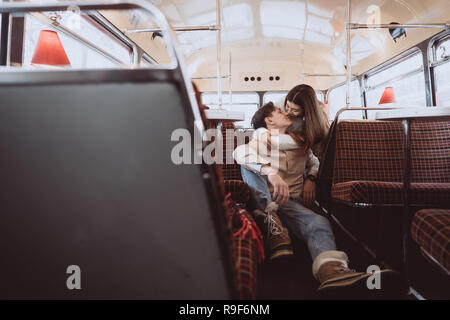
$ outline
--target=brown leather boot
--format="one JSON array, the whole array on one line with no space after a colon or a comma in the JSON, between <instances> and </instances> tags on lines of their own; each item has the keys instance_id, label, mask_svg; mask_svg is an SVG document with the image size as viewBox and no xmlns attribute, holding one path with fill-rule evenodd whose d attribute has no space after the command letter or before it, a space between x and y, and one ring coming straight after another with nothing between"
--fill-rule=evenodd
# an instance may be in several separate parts
<instances>
[{"instance_id":1,"label":"brown leather boot","mask_svg":"<svg viewBox=\"0 0 450 320\"><path fill-rule=\"evenodd\" d=\"M406 289L397 273L388 269L377 271L373 273L356 272L355 270L350 270L344 262L340 261L329 261L322 264L318 271L316 276L320 283L318 290L318 295L325 298L342 299L366 299L370 298L387 299L398 299L404 297L406 293ZM371 276L380 276L380 284L379 288L369 288L368 281Z\"/></svg>"},{"instance_id":2,"label":"brown leather boot","mask_svg":"<svg viewBox=\"0 0 450 320\"><path fill-rule=\"evenodd\" d=\"M294 254L293 251L290 237L288 231L288 229L283 226L281 221L275 211L265 212L261 210L257 209L252 213L263 231L267 254L270 260L272 260L282 256L289 256Z\"/></svg>"}]
</instances>

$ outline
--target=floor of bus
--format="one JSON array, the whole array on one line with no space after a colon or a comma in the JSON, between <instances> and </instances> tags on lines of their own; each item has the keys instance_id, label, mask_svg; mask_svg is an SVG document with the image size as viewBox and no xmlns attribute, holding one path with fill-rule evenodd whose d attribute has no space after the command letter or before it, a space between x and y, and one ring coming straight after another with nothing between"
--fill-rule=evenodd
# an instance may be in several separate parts
<instances>
[{"instance_id":1,"label":"floor of bus","mask_svg":"<svg viewBox=\"0 0 450 320\"><path fill-rule=\"evenodd\" d=\"M319 284L312 274L312 261L306 245L302 241L294 240L294 247L295 255L279 258L272 261L266 260L260 265L258 277L258 285L257 298L262 299L301 300L310 299L314 300L319 299L316 294ZM365 271L369 265L378 264L371 257L359 248L342 234L335 231L336 240L338 248L344 251L348 254L350 261L349 267L358 271ZM395 298L398 299L416 299L411 295L406 295Z\"/></svg>"}]
</instances>

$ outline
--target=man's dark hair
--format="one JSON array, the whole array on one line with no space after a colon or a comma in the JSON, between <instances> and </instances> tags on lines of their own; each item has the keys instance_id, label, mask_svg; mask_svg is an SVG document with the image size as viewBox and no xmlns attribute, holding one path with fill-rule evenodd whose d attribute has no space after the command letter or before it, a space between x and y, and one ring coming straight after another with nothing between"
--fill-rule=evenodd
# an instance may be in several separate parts
<instances>
[{"instance_id":1,"label":"man's dark hair","mask_svg":"<svg viewBox=\"0 0 450 320\"><path fill-rule=\"evenodd\" d=\"M272 113L276 110L276 108L272 102L268 102L260 108L259 109L259 110L255 112L254 116L252 118L251 123L253 127L255 130L261 127L267 128L265 121L265 117L270 117Z\"/></svg>"}]
</instances>

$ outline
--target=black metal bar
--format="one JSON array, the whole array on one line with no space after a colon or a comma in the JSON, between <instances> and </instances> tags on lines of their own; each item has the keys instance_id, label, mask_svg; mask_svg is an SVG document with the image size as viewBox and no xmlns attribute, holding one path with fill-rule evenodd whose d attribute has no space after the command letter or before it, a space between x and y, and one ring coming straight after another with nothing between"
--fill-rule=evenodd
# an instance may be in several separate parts
<instances>
[{"instance_id":1,"label":"black metal bar","mask_svg":"<svg viewBox=\"0 0 450 320\"><path fill-rule=\"evenodd\" d=\"M10 53L9 51L10 65L13 66L22 66L23 62L24 35L25 21L24 17L12 17L11 21L10 44Z\"/></svg>"},{"instance_id":2,"label":"black metal bar","mask_svg":"<svg viewBox=\"0 0 450 320\"><path fill-rule=\"evenodd\" d=\"M435 80L434 69L436 67L431 67L430 70L430 74L431 92L432 106L438 106L438 102L436 92L436 84Z\"/></svg>"},{"instance_id":3,"label":"black metal bar","mask_svg":"<svg viewBox=\"0 0 450 320\"><path fill-rule=\"evenodd\" d=\"M433 88L433 84L430 72L431 72L428 45L429 42L422 42L417 45L417 47L421 50L422 54L423 64L423 70L425 83L426 103L427 106L433 106L433 95L434 97Z\"/></svg>"},{"instance_id":4,"label":"black metal bar","mask_svg":"<svg viewBox=\"0 0 450 320\"><path fill-rule=\"evenodd\" d=\"M360 94L362 105L362 106L367 107L367 104L365 90L365 81L364 76L360 75L357 78L358 83L359 81L360 90ZM363 115L363 119L368 119L368 114L367 110L364 110L362 111Z\"/></svg>"},{"instance_id":5,"label":"black metal bar","mask_svg":"<svg viewBox=\"0 0 450 320\"><path fill-rule=\"evenodd\" d=\"M7 13L2 13L1 16L2 17L1 24L0 45L0 65L2 66L6 66L7 60L8 41L9 27L9 14Z\"/></svg>"},{"instance_id":6,"label":"black metal bar","mask_svg":"<svg viewBox=\"0 0 450 320\"><path fill-rule=\"evenodd\" d=\"M409 278L408 253L409 241L410 211L410 198L411 176L411 135L410 120L406 119L402 121L404 128L405 137L404 152L404 182L403 189L404 195L403 221L403 252L404 274L405 279L407 284Z\"/></svg>"}]
</instances>

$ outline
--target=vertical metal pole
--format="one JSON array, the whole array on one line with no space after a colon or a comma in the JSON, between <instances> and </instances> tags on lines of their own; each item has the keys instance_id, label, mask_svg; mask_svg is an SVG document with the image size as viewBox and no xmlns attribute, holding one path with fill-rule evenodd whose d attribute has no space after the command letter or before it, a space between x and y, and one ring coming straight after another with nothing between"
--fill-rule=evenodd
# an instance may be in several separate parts
<instances>
[{"instance_id":1,"label":"vertical metal pole","mask_svg":"<svg viewBox=\"0 0 450 320\"><path fill-rule=\"evenodd\" d=\"M221 20L221 0L216 0L216 12L217 16L216 19L218 28L217 33L217 87L218 103L220 109L222 106L222 88L221 77L222 73L221 66L221 31L222 27Z\"/></svg>"},{"instance_id":2,"label":"vertical metal pole","mask_svg":"<svg viewBox=\"0 0 450 320\"><path fill-rule=\"evenodd\" d=\"M404 203L402 225L402 229L403 237L402 241L403 247L403 262L404 276L407 284L409 279L409 257L410 221L411 223L410 214L410 198L411 176L411 124L409 119L404 119L403 123L405 138L404 162L403 195L404 199Z\"/></svg>"},{"instance_id":3,"label":"vertical metal pole","mask_svg":"<svg viewBox=\"0 0 450 320\"><path fill-rule=\"evenodd\" d=\"M232 55L230 50L229 57L229 96L230 106L230 110L232 110Z\"/></svg>"},{"instance_id":4,"label":"vertical metal pole","mask_svg":"<svg viewBox=\"0 0 450 320\"><path fill-rule=\"evenodd\" d=\"M351 77L352 73L351 64L351 39L350 18L351 11L350 4L350 0L347 0L347 38L346 36L347 43L347 47L346 68L346 107L350 107L350 93Z\"/></svg>"},{"instance_id":5,"label":"vertical metal pole","mask_svg":"<svg viewBox=\"0 0 450 320\"><path fill-rule=\"evenodd\" d=\"M12 15L9 15L8 18L8 28L7 43L7 47L6 52L7 50L6 57L6 66L10 66L11 50L11 46L12 28Z\"/></svg>"},{"instance_id":6,"label":"vertical metal pole","mask_svg":"<svg viewBox=\"0 0 450 320\"><path fill-rule=\"evenodd\" d=\"M1 27L0 42L0 65L5 66L7 65L8 43L9 43L9 14L7 13L2 13Z\"/></svg>"}]
</instances>

